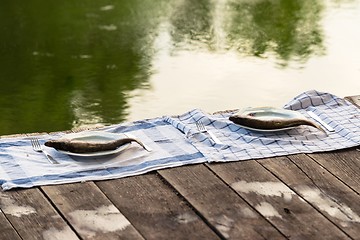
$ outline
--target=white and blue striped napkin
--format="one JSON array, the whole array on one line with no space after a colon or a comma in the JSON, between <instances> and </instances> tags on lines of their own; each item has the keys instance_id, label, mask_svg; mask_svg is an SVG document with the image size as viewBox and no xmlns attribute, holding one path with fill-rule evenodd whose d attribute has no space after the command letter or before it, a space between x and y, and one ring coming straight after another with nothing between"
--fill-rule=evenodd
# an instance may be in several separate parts
<instances>
[{"instance_id":1,"label":"white and blue striped napkin","mask_svg":"<svg viewBox=\"0 0 360 240\"><path fill-rule=\"evenodd\" d=\"M151 148L151 152L145 151L140 145L133 143L125 150L117 155L93 158L83 157L73 157L56 151L55 149L44 147L48 153L61 164L50 164L42 153L33 151L29 138L25 137L19 138L6 138L0 139L0 183L3 189L6 190L17 187L27 188L35 186L85 181L110 179L142 174L153 170L184 165L187 164L204 162L205 160L202 154L184 138L183 134L169 124L163 121L161 117L156 119L146 120L110 126L100 130L116 133L129 133L139 139ZM42 135L38 137L42 145L47 139L55 139L65 134L62 133L49 135Z\"/></svg>"},{"instance_id":2,"label":"white and blue striped napkin","mask_svg":"<svg viewBox=\"0 0 360 240\"><path fill-rule=\"evenodd\" d=\"M360 145L360 110L355 106L343 99L328 93L324 93L315 91L308 91L298 96L284 106L284 108L299 111L305 116L312 120L306 111L311 111L315 113L326 123L335 129L335 131L324 133L315 128L308 126L300 126L290 130L274 132L263 132L248 130L237 125L228 120L229 116L237 112L238 110L231 111L215 114L207 114L200 110L196 109L179 116L173 117L167 117L166 121L170 123L184 133L192 144L203 154L208 162L222 162L255 159L301 153L308 153L328 151L352 147ZM223 144L217 144L205 133L199 133L195 124L198 119L202 121L208 130L212 132Z\"/></svg>"},{"instance_id":3,"label":"white and blue striped napkin","mask_svg":"<svg viewBox=\"0 0 360 240\"><path fill-rule=\"evenodd\" d=\"M331 94L314 91L308 91L298 96L288 103L285 108L299 111L306 116L306 111L310 110L319 115L321 119L336 130L327 135L314 128L307 126L301 126L290 130L279 132L256 132L245 129L229 121L228 117L238 111L228 111L216 114L209 114L197 109L188 112L179 116L168 116L122 124L113 125L100 130L116 133L129 133L142 141L151 148L153 152L148 152L135 143L118 155L95 158L84 158L72 157L61 153L51 148L45 148L60 164L50 164L42 153L33 152L29 138L0 138L0 184L4 191L15 187L27 188L36 186L95 180L111 179L142 174L154 170L190 164L206 162L222 162L255 159L301 153L307 153L327 151L352 147L360 145L360 110L348 102ZM195 124L197 120L202 120L205 125L221 140L222 144L217 144L205 133L199 133ZM63 133L38 136L42 144L49 139L55 139L65 134Z\"/></svg>"}]
</instances>

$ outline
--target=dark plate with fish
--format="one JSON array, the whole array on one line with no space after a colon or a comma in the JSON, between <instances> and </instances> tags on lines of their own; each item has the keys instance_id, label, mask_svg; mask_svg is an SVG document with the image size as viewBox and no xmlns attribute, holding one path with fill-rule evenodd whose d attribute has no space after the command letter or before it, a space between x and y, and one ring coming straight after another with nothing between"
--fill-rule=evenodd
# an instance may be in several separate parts
<instances>
[{"instance_id":1,"label":"dark plate with fish","mask_svg":"<svg viewBox=\"0 0 360 240\"><path fill-rule=\"evenodd\" d=\"M130 137L125 134L112 133L108 132L98 131L84 131L86 132L73 133L67 134L57 139L45 142L45 146L54 148L58 151L68 155L85 157L89 157L104 156L118 153L125 150L130 146L131 142L136 142L140 145L147 149L140 141L134 138Z\"/></svg>"},{"instance_id":2,"label":"dark plate with fish","mask_svg":"<svg viewBox=\"0 0 360 240\"><path fill-rule=\"evenodd\" d=\"M283 131L298 127L302 125L306 125L311 126L318 129L323 132L325 131L322 127L306 118L306 117L299 112L291 110L284 109L271 107L258 107L252 108L253 107L244 109L237 113L229 117L229 120L244 128L255 131L266 132Z\"/></svg>"}]
</instances>

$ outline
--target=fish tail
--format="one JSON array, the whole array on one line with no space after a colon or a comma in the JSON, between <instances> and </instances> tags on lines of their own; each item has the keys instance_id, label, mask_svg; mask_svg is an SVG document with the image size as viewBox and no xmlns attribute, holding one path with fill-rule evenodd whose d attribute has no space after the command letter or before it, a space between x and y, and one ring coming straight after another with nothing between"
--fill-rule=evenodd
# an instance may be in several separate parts
<instances>
[{"instance_id":1,"label":"fish tail","mask_svg":"<svg viewBox=\"0 0 360 240\"><path fill-rule=\"evenodd\" d=\"M318 124L311 121L309 121L309 125L315 127L316 128L327 135L328 137L328 134L325 129Z\"/></svg>"},{"instance_id":2,"label":"fish tail","mask_svg":"<svg viewBox=\"0 0 360 240\"><path fill-rule=\"evenodd\" d=\"M146 151L151 152L151 149L148 147L143 143L139 140L135 138L132 138L132 142L133 141L137 143L145 149Z\"/></svg>"},{"instance_id":3,"label":"fish tail","mask_svg":"<svg viewBox=\"0 0 360 240\"><path fill-rule=\"evenodd\" d=\"M151 152L152 150L151 148L146 145L141 141L135 137L131 134L127 133L124 133L125 136L129 139L131 140L129 141L133 141L137 143L145 149L146 151Z\"/></svg>"}]
</instances>

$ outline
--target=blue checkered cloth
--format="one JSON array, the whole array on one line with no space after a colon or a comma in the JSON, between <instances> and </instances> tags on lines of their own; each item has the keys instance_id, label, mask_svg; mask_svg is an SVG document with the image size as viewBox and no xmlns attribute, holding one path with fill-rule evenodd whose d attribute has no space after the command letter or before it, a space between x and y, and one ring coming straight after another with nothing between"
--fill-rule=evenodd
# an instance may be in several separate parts
<instances>
[{"instance_id":1,"label":"blue checkered cloth","mask_svg":"<svg viewBox=\"0 0 360 240\"><path fill-rule=\"evenodd\" d=\"M94 158L69 156L59 152L52 148L43 147L60 164L50 164L47 160L44 154L33 151L29 137L11 138L4 138L0 139L0 184L3 190L8 190L16 187L27 188L35 186L67 183L94 180L112 179L142 174L154 170L196 163L200 163L205 161L203 155L193 146L188 142L184 135L161 118L133 122L110 126L100 130L115 133L128 133L139 139L151 148L151 152L145 151L140 145L133 143L125 150L116 155ZM41 144L50 139L55 139L65 134L62 133L38 136Z\"/></svg>"},{"instance_id":2,"label":"blue checkered cloth","mask_svg":"<svg viewBox=\"0 0 360 240\"><path fill-rule=\"evenodd\" d=\"M173 117L167 117L165 120L181 131L189 140L204 156L208 162L222 162L243 160L256 159L302 153L322 152L352 147L360 145L360 110L355 106L349 102L332 94L313 91L308 91L296 97L283 107L300 112L305 116L312 120L306 111L312 111L317 115L325 122L335 129L335 132L328 132L326 134L310 126L300 126L287 131L263 132L248 130L228 120L229 116L238 112L238 110L222 112L215 114L208 114L198 109L193 110L179 116ZM223 144L217 144L211 139L207 133L199 133L195 123L200 120L203 122L207 129L211 131Z\"/></svg>"},{"instance_id":3,"label":"blue checkered cloth","mask_svg":"<svg viewBox=\"0 0 360 240\"><path fill-rule=\"evenodd\" d=\"M255 159L301 153L307 153L327 151L352 147L360 145L360 111L350 103L331 94L309 91L298 96L288 103L285 108L299 111L306 116L306 110L311 110L336 130L327 135L312 127L302 126L290 130L279 132L256 132L245 129L229 121L228 117L238 110L222 112L215 114L209 114L197 109L188 112L179 116L166 116L152 119L113 125L100 130L116 133L129 133L142 141L154 150L149 153L137 144L133 144L128 148L119 154L104 157L88 158L74 157L58 152L52 148L43 147L61 164L50 164L42 153L33 151L28 137L10 138L0 138L0 184L4 191L15 187L27 188L35 186L68 183L74 182L111 179L142 174L154 170L197 163L210 162L222 162ZM205 133L198 133L195 122L200 119L223 143L218 145ZM66 133L57 133L38 136L42 144L49 139L56 139Z\"/></svg>"}]
</instances>

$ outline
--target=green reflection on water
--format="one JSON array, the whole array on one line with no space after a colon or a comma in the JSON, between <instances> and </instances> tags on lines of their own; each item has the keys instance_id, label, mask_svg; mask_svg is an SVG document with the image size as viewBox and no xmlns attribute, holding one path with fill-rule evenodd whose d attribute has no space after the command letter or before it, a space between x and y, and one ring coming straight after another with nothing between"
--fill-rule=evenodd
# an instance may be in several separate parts
<instances>
[{"instance_id":1,"label":"green reflection on water","mask_svg":"<svg viewBox=\"0 0 360 240\"><path fill-rule=\"evenodd\" d=\"M180 47L187 46L191 49L191 46L205 47L211 50L223 50L236 49L240 54L253 56L264 57L274 53L276 57L280 60L282 65L286 65L289 60L305 61L313 54L322 54L324 50L322 43L323 39L322 32L319 25L320 17L320 13L323 7L319 1L305 0L294 1L282 0L275 1L271 0L243 1L213 1L207 0L193 1L189 0L184 2L171 19L174 27L173 39Z\"/></svg>"},{"instance_id":2,"label":"green reflection on water","mask_svg":"<svg viewBox=\"0 0 360 240\"><path fill-rule=\"evenodd\" d=\"M323 38L319 24L322 8L320 1L301 0L293 1L282 0L274 1L259 0L255 1L225 1L195 0L171 1L159 0L107 1L103 0L95 1L85 0L79 1L31 0L27 1L11 0L3 0L0 9L0 86L0 134L63 130L82 125L98 123L107 124L116 123L126 120L127 108L127 92L136 89L150 88L149 78L156 70L151 64L158 48L154 44L163 23L168 25L171 38L171 53L180 50L222 52L236 49L239 55L260 57L275 56L281 66L286 66L289 61L305 61L315 54L321 54L324 50L322 44Z\"/></svg>"}]
</instances>

